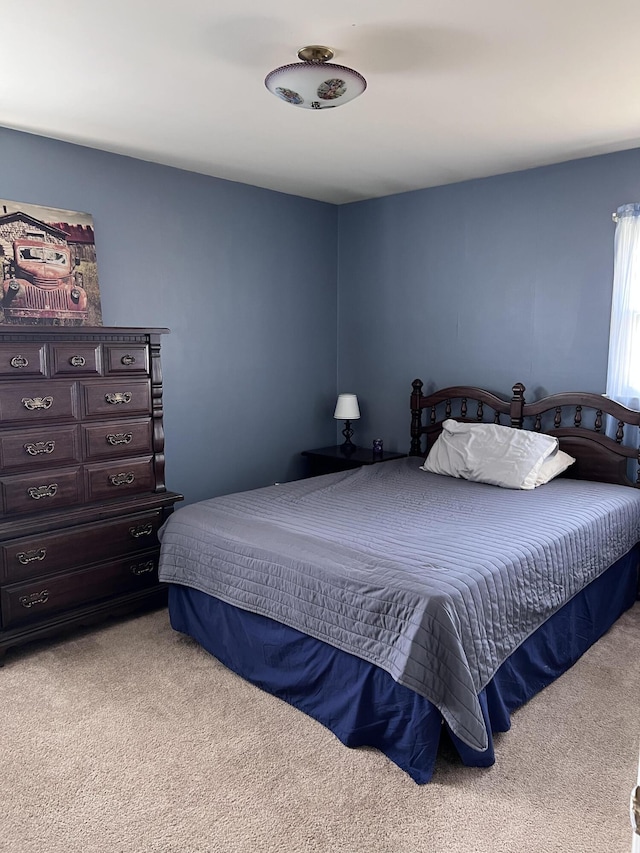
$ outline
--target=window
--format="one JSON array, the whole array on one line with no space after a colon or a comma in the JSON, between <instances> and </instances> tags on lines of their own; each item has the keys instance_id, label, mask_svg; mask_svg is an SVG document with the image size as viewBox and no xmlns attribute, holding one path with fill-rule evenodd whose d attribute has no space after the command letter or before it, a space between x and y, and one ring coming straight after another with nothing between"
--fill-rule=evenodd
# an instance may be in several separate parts
<instances>
[{"instance_id":1,"label":"window","mask_svg":"<svg viewBox=\"0 0 640 853\"><path fill-rule=\"evenodd\" d=\"M634 409L640 408L640 204L626 204L619 208L614 216L616 224L614 251L614 271L607 379L607 394L612 398Z\"/></svg>"}]
</instances>

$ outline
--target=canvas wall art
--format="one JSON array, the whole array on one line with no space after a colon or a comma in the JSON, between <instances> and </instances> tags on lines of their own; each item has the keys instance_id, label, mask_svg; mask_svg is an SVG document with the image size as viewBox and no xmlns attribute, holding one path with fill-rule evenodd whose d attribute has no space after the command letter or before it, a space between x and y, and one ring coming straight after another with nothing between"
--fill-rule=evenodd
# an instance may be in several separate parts
<instances>
[{"instance_id":1,"label":"canvas wall art","mask_svg":"<svg viewBox=\"0 0 640 853\"><path fill-rule=\"evenodd\" d=\"M0 259L2 274L2 290L0 308L0 324L29 325L100 326L102 322L96 258L93 219L90 214L0 199Z\"/></svg>"}]
</instances>

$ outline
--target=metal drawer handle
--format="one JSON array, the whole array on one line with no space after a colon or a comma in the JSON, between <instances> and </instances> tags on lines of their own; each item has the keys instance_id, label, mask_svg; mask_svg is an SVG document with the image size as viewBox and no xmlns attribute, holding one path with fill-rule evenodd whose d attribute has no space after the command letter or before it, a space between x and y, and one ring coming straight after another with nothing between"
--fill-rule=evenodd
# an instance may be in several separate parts
<instances>
[{"instance_id":1,"label":"metal drawer handle","mask_svg":"<svg viewBox=\"0 0 640 853\"><path fill-rule=\"evenodd\" d=\"M34 456L44 453L49 454L53 452L55 448L55 440L50 440L45 442L28 443L24 445L24 448L27 453Z\"/></svg>"},{"instance_id":2,"label":"metal drawer handle","mask_svg":"<svg viewBox=\"0 0 640 853\"><path fill-rule=\"evenodd\" d=\"M113 393L105 394L105 399L107 403L112 404L128 403L131 402L132 396L131 392L115 392Z\"/></svg>"},{"instance_id":3,"label":"metal drawer handle","mask_svg":"<svg viewBox=\"0 0 640 853\"><path fill-rule=\"evenodd\" d=\"M129 354L125 355L121 358L121 363L126 366L129 366L135 363L136 361L135 357Z\"/></svg>"},{"instance_id":4,"label":"metal drawer handle","mask_svg":"<svg viewBox=\"0 0 640 853\"><path fill-rule=\"evenodd\" d=\"M69 358L69 363L73 366L77 367L78 366L85 366L87 360L82 356L76 355Z\"/></svg>"},{"instance_id":5,"label":"metal drawer handle","mask_svg":"<svg viewBox=\"0 0 640 853\"><path fill-rule=\"evenodd\" d=\"M107 442L113 446L124 444L129 444L132 439L132 433L120 433L118 434L107 434L106 437Z\"/></svg>"},{"instance_id":6,"label":"metal drawer handle","mask_svg":"<svg viewBox=\"0 0 640 853\"><path fill-rule=\"evenodd\" d=\"M46 548L40 548L24 552L16 553L16 559L23 565L27 565L32 562L45 560L46 554Z\"/></svg>"},{"instance_id":7,"label":"metal drawer handle","mask_svg":"<svg viewBox=\"0 0 640 853\"><path fill-rule=\"evenodd\" d=\"M28 366L29 362L27 358L21 355L15 355L10 361L10 365L14 368L19 369Z\"/></svg>"},{"instance_id":8,"label":"metal drawer handle","mask_svg":"<svg viewBox=\"0 0 640 853\"><path fill-rule=\"evenodd\" d=\"M127 473L123 472L117 474L109 476L109 480L111 484L115 486L127 485L134 482L135 476L132 472Z\"/></svg>"},{"instance_id":9,"label":"metal drawer handle","mask_svg":"<svg viewBox=\"0 0 640 853\"><path fill-rule=\"evenodd\" d=\"M153 572L155 568L155 563L152 559L143 563L130 565L130 569L131 573L138 576L144 574Z\"/></svg>"},{"instance_id":10,"label":"metal drawer handle","mask_svg":"<svg viewBox=\"0 0 640 853\"><path fill-rule=\"evenodd\" d=\"M48 590L42 590L42 591L19 597L19 601L22 606L28 609L36 605L48 602L49 594Z\"/></svg>"},{"instance_id":11,"label":"metal drawer handle","mask_svg":"<svg viewBox=\"0 0 640 853\"><path fill-rule=\"evenodd\" d=\"M153 527L152 523L146 523L146 524L135 526L129 527L129 532L132 537L137 539L143 537L150 536L153 532Z\"/></svg>"},{"instance_id":12,"label":"metal drawer handle","mask_svg":"<svg viewBox=\"0 0 640 853\"><path fill-rule=\"evenodd\" d=\"M53 403L53 396L48 396L46 397L22 398L22 402L25 407L26 408L31 411L39 409L49 409Z\"/></svg>"},{"instance_id":13,"label":"metal drawer handle","mask_svg":"<svg viewBox=\"0 0 640 853\"><path fill-rule=\"evenodd\" d=\"M54 497L58 490L58 484L54 483L49 485L44 485L37 487L32 487L27 490L28 494L32 499L37 500L46 497Z\"/></svg>"}]
</instances>

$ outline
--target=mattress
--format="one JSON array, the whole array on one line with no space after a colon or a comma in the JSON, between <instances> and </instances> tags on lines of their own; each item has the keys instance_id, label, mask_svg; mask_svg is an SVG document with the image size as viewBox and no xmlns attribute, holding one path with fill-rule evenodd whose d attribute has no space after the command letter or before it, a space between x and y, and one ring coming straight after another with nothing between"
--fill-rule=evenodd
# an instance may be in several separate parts
<instances>
[{"instance_id":1,"label":"mattress","mask_svg":"<svg viewBox=\"0 0 640 853\"><path fill-rule=\"evenodd\" d=\"M478 696L510 654L543 623L640 540L640 492L623 486L559 479L533 491L515 491L435 475L419 470L419 459L409 458L342 473L226 496L194 504L173 514L161 532L160 580L200 590L236 607L269 617L375 665L437 706L454 735L474 750L486 750L490 736Z\"/></svg>"}]
</instances>

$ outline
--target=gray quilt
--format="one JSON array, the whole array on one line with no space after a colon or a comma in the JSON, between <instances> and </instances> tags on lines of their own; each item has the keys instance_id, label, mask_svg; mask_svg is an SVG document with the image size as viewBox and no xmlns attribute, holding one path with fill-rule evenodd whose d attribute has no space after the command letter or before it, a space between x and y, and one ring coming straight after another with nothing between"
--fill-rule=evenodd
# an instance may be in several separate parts
<instances>
[{"instance_id":1,"label":"gray quilt","mask_svg":"<svg viewBox=\"0 0 640 853\"><path fill-rule=\"evenodd\" d=\"M371 662L436 705L454 733L472 748L484 750L489 742L477 695L512 651L563 604L640 540L640 491L628 487L559 479L532 491L517 491L425 473L418 468L420 461L412 458L207 500L181 509L171 516L161 532L160 580L194 587L238 607L270 617Z\"/></svg>"}]
</instances>

